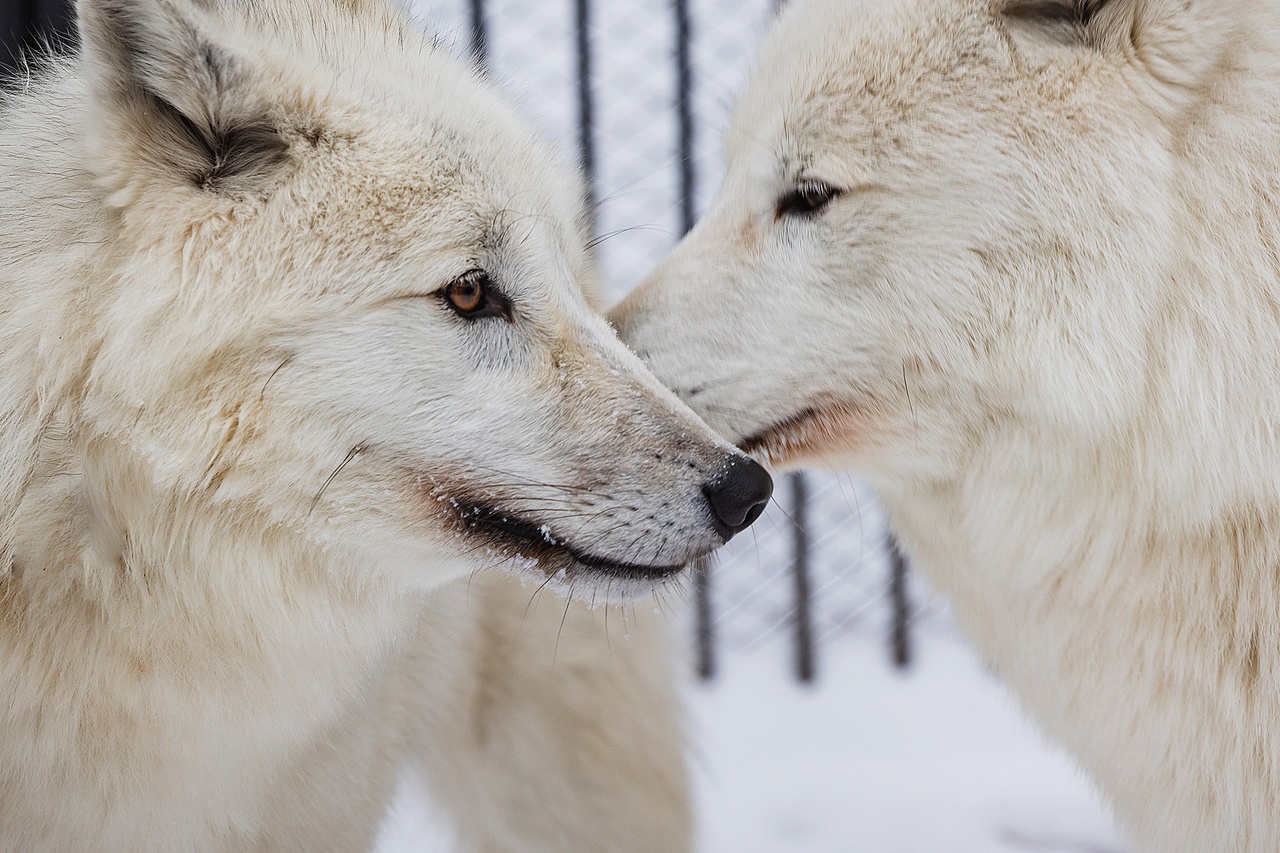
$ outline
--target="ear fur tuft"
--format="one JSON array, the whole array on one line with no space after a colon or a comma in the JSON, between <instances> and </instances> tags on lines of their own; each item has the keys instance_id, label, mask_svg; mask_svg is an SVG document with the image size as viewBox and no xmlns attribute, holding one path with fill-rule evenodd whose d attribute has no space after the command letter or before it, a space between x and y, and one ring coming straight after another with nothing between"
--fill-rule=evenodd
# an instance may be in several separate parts
<instances>
[{"instance_id":1,"label":"ear fur tuft","mask_svg":"<svg viewBox=\"0 0 1280 853\"><path fill-rule=\"evenodd\" d=\"M1099 14L1106 6L1123 4L1127 0L1014 0L1002 9L1002 14L1017 33L1072 45L1097 47L1098 28L1094 25Z\"/></svg>"},{"instance_id":2,"label":"ear fur tuft","mask_svg":"<svg viewBox=\"0 0 1280 853\"><path fill-rule=\"evenodd\" d=\"M77 7L84 56L95 107L123 153L149 159L151 165L205 190L245 189L267 177L285 158L288 143L271 123L251 91L252 76L234 50L216 40L214 24L205 17L203 0L79 0Z\"/></svg>"},{"instance_id":3,"label":"ear fur tuft","mask_svg":"<svg viewBox=\"0 0 1280 853\"><path fill-rule=\"evenodd\" d=\"M1000 10L1016 42L1033 55L1043 55L1046 48L1090 49L1130 64L1147 72L1158 104L1176 109L1204 87L1208 76L1229 47L1241 17L1232 0L1012 0Z\"/></svg>"},{"instance_id":4,"label":"ear fur tuft","mask_svg":"<svg viewBox=\"0 0 1280 853\"><path fill-rule=\"evenodd\" d=\"M1041 24L1064 24L1085 28L1106 0L1018 0L1004 9L1005 16L1010 19Z\"/></svg>"}]
</instances>

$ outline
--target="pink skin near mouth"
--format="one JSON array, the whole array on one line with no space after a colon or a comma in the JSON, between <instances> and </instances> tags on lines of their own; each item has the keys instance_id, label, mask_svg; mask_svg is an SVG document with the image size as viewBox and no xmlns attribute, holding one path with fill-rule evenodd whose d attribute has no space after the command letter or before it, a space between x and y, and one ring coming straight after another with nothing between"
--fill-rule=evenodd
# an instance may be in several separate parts
<instances>
[{"instance_id":1,"label":"pink skin near mouth","mask_svg":"<svg viewBox=\"0 0 1280 853\"><path fill-rule=\"evenodd\" d=\"M853 430L849 426L864 415L863 410L848 403L835 401L807 406L794 415L779 421L740 441L738 445L743 451L763 460L772 467L798 464L801 460L819 458L830 454L833 448L849 444Z\"/></svg>"}]
</instances>

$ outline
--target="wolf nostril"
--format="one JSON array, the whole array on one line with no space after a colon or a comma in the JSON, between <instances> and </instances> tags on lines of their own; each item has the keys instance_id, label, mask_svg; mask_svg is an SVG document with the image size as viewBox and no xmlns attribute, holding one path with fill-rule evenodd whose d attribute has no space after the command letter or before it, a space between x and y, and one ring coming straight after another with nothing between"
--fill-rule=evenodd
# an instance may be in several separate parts
<instances>
[{"instance_id":1,"label":"wolf nostril","mask_svg":"<svg viewBox=\"0 0 1280 853\"><path fill-rule=\"evenodd\" d=\"M726 542L736 534L750 526L763 512L771 496L773 486L771 477L764 468L748 457L742 457L734 460L720 476L703 487L703 492L711 508L713 520L717 531Z\"/></svg>"}]
</instances>

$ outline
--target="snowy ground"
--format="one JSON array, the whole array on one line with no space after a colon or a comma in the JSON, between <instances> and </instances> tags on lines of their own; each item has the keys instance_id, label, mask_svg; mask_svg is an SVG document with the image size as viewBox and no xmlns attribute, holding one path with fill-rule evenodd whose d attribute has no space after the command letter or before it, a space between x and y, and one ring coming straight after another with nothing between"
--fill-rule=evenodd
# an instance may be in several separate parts
<instances>
[{"instance_id":1,"label":"snowy ground","mask_svg":"<svg viewBox=\"0 0 1280 853\"><path fill-rule=\"evenodd\" d=\"M798 688L785 675L780 662L767 652L728 661L722 684L690 690L696 741L703 756L697 765L699 808L703 823L700 849L709 853L990 853L1033 850L1057 853L1124 850L1097 796L1066 756L1048 746L1021 714L1004 688L986 673L969 649L952 637L924 637L915 670L905 675L889 670L879 647L853 639L829 648L822 684L817 690Z\"/></svg>"},{"instance_id":2,"label":"snowy ground","mask_svg":"<svg viewBox=\"0 0 1280 853\"><path fill-rule=\"evenodd\" d=\"M690 682L686 693L692 714L701 852L710 853L1119 853L1125 849L1092 788L1062 753L1046 745L1000 684L988 675L973 654L953 635L921 636L917 664L907 675L891 671L879 646L854 637L827 648L819 689L798 687L786 673L782 643L726 658L720 680L709 687ZM445 853L451 849L446 835L423 808L424 791L409 781L390 815L378 853Z\"/></svg>"}]
</instances>

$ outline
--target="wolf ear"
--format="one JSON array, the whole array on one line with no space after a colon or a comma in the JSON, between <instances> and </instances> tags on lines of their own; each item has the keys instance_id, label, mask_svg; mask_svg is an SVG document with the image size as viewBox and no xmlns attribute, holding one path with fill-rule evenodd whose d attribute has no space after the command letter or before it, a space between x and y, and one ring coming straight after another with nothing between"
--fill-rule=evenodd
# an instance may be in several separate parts
<instances>
[{"instance_id":1,"label":"wolf ear","mask_svg":"<svg viewBox=\"0 0 1280 853\"><path fill-rule=\"evenodd\" d=\"M1042 48L1051 45L1090 49L1137 60L1160 82L1175 87L1195 87L1220 56L1230 34L1234 3L1223 0L1011 0L1002 10L1014 36L1022 45Z\"/></svg>"},{"instance_id":2,"label":"wolf ear","mask_svg":"<svg viewBox=\"0 0 1280 853\"><path fill-rule=\"evenodd\" d=\"M1014 0L1003 9L1004 16L1015 26L1038 31L1039 35L1060 39L1065 41L1074 40L1087 41L1090 35L1090 25L1102 7L1106 5L1106 0Z\"/></svg>"},{"instance_id":3,"label":"wolf ear","mask_svg":"<svg viewBox=\"0 0 1280 853\"><path fill-rule=\"evenodd\" d=\"M288 143L268 119L265 108L254 92L252 73L226 37L219 39L214 21L203 11L210 4L205 0L77 0L77 15L92 100L107 137L108 156L127 158L129 172L147 171L178 179L205 190L243 189L265 178L284 161ZM118 171L123 163L111 164Z\"/></svg>"}]
</instances>

